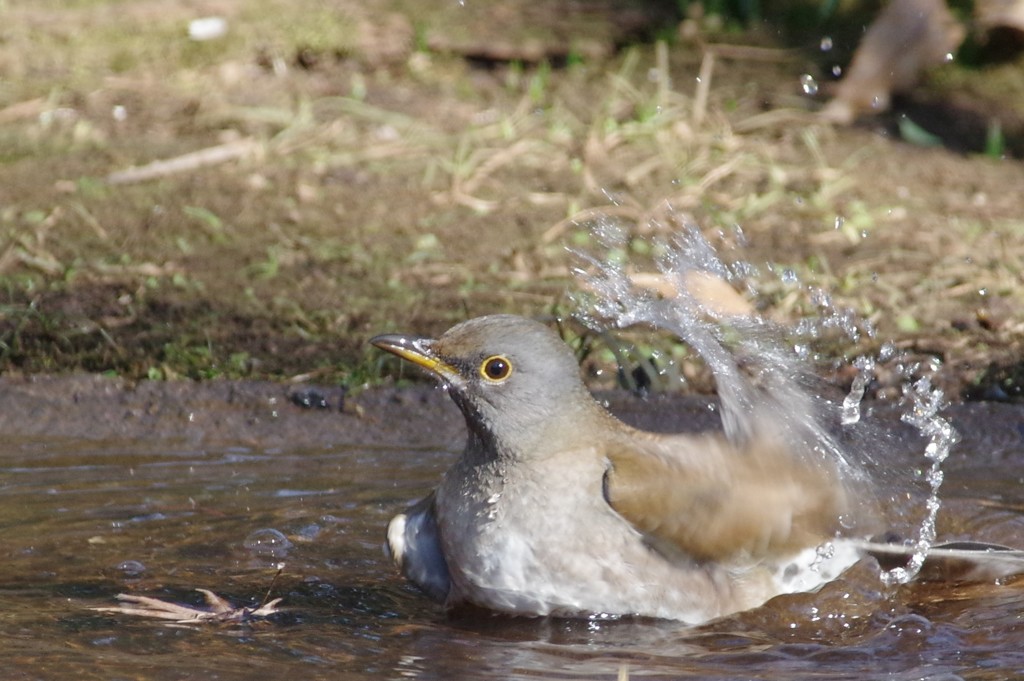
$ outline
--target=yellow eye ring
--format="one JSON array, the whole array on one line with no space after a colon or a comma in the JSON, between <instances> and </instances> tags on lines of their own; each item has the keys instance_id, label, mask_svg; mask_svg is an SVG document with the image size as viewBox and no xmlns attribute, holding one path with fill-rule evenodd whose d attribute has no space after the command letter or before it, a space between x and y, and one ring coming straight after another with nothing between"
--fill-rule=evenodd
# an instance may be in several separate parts
<instances>
[{"instance_id":1,"label":"yellow eye ring","mask_svg":"<svg viewBox=\"0 0 1024 681\"><path fill-rule=\"evenodd\" d=\"M500 355L487 357L482 363L479 370L482 377L491 382L501 382L507 379L512 373L512 363L508 358Z\"/></svg>"}]
</instances>

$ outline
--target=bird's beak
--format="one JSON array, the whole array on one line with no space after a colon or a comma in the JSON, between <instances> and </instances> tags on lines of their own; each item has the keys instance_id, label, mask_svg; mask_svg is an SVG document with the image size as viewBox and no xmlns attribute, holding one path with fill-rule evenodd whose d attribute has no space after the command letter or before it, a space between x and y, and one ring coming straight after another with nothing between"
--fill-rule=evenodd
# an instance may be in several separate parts
<instances>
[{"instance_id":1,"label":"bird's beak","mask_svg":"<svg viewBox=\"0 0 1024 681\"><path fill-rule=\"evenodd\" d=\"M435 341L429 338L392 334L376 336L369 341L372 345L398 356L430 371L446 381L457 382L459 378L459 372L455 367L441 359L433 352L432 347Z\"/></svg>"}]
</instances>

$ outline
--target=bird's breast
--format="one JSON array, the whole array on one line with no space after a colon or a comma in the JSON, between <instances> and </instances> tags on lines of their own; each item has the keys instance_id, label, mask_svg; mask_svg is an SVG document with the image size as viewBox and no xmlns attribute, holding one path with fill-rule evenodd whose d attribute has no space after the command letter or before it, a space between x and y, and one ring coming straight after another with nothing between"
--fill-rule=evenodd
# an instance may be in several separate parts
<instances>
[{"instance_id":1,"label":"bird's breast","mask_svg":"<svg viewBox=\"0 0 1024 681\"><path fill-rule=\"evenodd\" d=\"M635 581L634 566L651 558L639 535L608 507L601 494L604 464L598 459L577 458L552 468L539 461L532 466L492 465L450 471L438 491L438 515L442 544L452 575L453 597L496 610L526 615L573 614L604 611L603 604L616 605L616 593L623 581Z\"/></svg>"}]
</instances>

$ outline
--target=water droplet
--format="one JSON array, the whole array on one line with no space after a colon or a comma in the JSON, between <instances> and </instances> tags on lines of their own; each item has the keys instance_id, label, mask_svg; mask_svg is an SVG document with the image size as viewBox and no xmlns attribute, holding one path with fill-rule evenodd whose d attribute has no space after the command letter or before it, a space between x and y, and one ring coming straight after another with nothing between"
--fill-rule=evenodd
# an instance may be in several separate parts
<instances>
[{"instance_id":1,"label":"water droplet","mask_svg":"<svg viewBox=\"0 0 1024 681\"><path fill-rule=\"evenodd\" d=\"M834 77L838 78L841 77L843 70L841 66L837 64L832 67L831 71Z\"/></svg>"},{"instance_id":2,"label":"water droplet","mask_svg":"<svg viewBox=\"0 0 1024 681\"><path fill-rule=\"evenodd\" d=\"M819 89L814 77L809 74L804 74L800 76L800 83L802 91L806 94L812 96L817 94Z\"/></svg>"},{"instance_id":3,"label":"water droplet","mask_svg":"<svg viewBox=\"0 0 1024 681\"><path fill-rule=\"evenodd\" d=\"M858 520L854 514L841 514L838 519L840 526L848 530L855 529L858 525Z\"/></svg>"},{"instance_id":4,"label":"water droplet","mask_svg":"<svg viewBox=\"0 0 1024 681\"><path fill-rule=\"evenodd\" d=\"M799 279L797 274L792 268L787 268L782 271L781 277L781 281L786 284L793 284L798 283Z\"/></svg>"},{"instance_id":5,"label":"water droplet","mask_svg":"<svg viewBox=\"0 0 1024 681\"><path fill-rule=\"evenodd\" d=\"M243 544L245 548L262 557L283 558L293 546L292 542L281 532L272 528L264 528L255 531L248 535Z\"/></svg>"},{"instance_id":6,"label":"water droplet","mask_svg":"<svg viewBox=\"0 0 1024 681\"><path fill-rule=\"evenodd\" d=\"M825 52L830 51L833 47L833 39L829 36L825 36L821 38L820 47L821 51Z\"/></svg>"},{"instance_id":7,"label":"water droplet","mask_svg":"<svg viewBox=\"0 0 1024 681\"><path fill-rule=\"evenodd\" d=\"M832 298L828 292L823 289L816 287L810 291L810 296L812 304L819 308L824 312L834 311L834 307ZM834 317L830 320L825 320L835 322L841 325L843 320L838 317Z\"/></svg>"},{"instance_id":8,"label":"water droplet","mask_svg":"<svg viewBox=\"0 0 1024 681\"><path fill-rule=\"evenodd\" d=\"M982 288L978 290L978 294L981 296L987 296L988 293L987 288Z\"/></svg>"},{"instance_id":9,"label":"water droplet","mask_svg":"<svg viewBox=\"0 0 1024 681\"><path fill-rule=\"evenodd\" d=\"M845 218L841 216L836 216L834 224L834 230L840 230L843 226L845 222Z\"/></svg>"},{"instance_id":10,"label":"water droplet","mask_svg":"<svg viewBox=\"0 0 1024 681\"><path fill-rule=\"evenodd\" d=\"M947 52L944 56L944 60L946 63L950 63L954 60L954 56L952 52Z\"/></svg>"},{"instance_id":11,"label":"water droplet","mask_svg":"<svg viewBox=\"0 0 1024 681\"><path fill-rule=\"evenodd\" d=\"M127 560L117 564L117 569L129 576L137 576L146 571L146 568L144 564L135 560Z\"/></svg>"},{"instance_id":12,"label":"water droplet","mask_svg":"<svg viewBox=\"0 0 1024 681\"><path fill-rule=\"evenodd\" d=\"M860 409L868 384L874 376L875 362L867 356L860 356L852 363L858 372L853 381L849 392L843 401L841 409L841 421L843 425L850 425L858 423L861 417Z\"/></svg>"}]
</instances>

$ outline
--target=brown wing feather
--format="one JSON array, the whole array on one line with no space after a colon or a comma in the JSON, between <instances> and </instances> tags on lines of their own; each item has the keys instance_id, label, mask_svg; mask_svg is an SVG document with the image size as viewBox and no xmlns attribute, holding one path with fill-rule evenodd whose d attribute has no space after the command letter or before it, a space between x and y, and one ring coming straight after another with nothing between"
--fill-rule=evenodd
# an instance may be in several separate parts
<instances>
[{"instance_id":1,"label":"brown wing feather","mask_svg":"<svg viewBox=\"0 0 1024 681\"><path fill-rule=\"evenodd\" d=\"M603 480L607 502L664 553L682 555L698 561L715 561L743 556L754 558L777 556L818 544L833 535L846 505L846 493L836 475L822 466L804 462L770 440L739 448L716 436L697 437L680 435L651 437L610 447L607 456L610 465Z\"/></svg>"}]
</instances>

